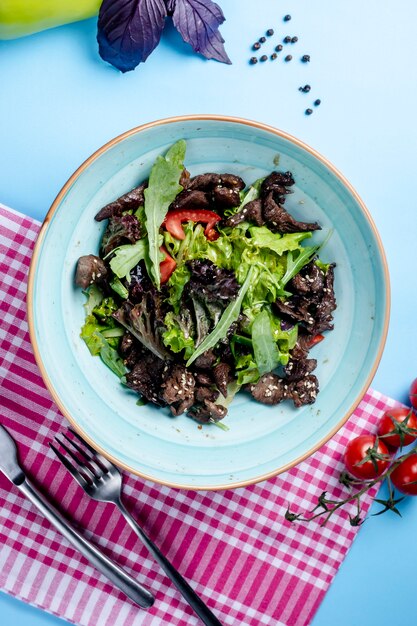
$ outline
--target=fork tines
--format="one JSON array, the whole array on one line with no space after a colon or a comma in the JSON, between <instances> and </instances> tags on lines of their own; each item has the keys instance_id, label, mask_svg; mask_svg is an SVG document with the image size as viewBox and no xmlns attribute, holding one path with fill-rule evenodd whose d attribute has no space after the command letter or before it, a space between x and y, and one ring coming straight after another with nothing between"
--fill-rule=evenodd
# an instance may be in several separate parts
<instances>
[{"instance_id":1,"label":"fork tines","mask_svg":"<svg viewBox=\"0 0 417 626\"><path fill-rule=\"evenodd\" d=\"M82 486L93 484L94 480L99 479L110 470L111 464L103 457L99 454L73 430L69 427L68 431L82 443L82 446L80 445L65 433L55 436L55 440L66 453L66 455L51 442L48 444L58 458L78 482L82 482Z\"/></svg>"}]
</instances>

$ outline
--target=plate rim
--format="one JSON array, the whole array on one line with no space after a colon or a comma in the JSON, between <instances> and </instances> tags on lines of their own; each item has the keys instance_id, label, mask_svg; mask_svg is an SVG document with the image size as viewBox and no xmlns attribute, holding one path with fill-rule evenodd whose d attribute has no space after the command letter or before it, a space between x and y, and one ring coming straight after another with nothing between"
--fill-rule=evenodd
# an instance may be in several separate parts
<instances>
[{"instance_id":1,"label":"plate rim","mask_svg":"<svg viewBox=\"0 0 417 626\"><path fill-rule=\"evenodd\" d=\"M36 362L44 383L60 411L78 433L101 454L121 468L145 480L172 488L196 491L219 491L252 485L274 477L289 470L311 456L334 436L347 421L361 401L370 385L380 363L387 337L390 315L391 302L390 298L391 292L389 272L386 256L380 235L371 214L360 196L348 180L328 159L304 142L288 133L265 123L245 118L231 116L210 114L194 114L163 118L142 124L120 134L107 142L99 148L78 167L63 186L55 198L42 223L33 251L29 269L26 308L30 338ZM141 472L118 459L96 443L93 438L84 431L72 417L57 393L43 363L36 338L34 314L34 287L37 264L43 242L54 214L69 189L90 164L115 145L133 135L154 127L190 121L216 121L240 124L271 133L294 144L309 153L323 164L336 176L358 203L373 233L381 259L384 279L386 305L382 335L379 341L378 350L371 369L365 381L352 404L331 431L309 450L292 461L277 469L256 477L230 483L210 486L186 484L159 479Z\"/></svg>"}]
</instances>

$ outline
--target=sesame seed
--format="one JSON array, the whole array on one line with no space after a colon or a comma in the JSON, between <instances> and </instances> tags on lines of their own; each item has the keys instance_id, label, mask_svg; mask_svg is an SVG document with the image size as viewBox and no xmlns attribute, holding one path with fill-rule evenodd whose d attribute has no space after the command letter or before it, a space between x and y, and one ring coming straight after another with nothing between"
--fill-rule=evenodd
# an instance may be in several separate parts
<instances>
[{"instance_id":1,"label":"sesame seed","mask_svg":"<svg viewBox=\"0 0 417 626\"><path fill-rule=\"evenodd\" d=\"M310 62L310 55L309 55L306 54L301 57L301 61L304 63L306 63Z\"/></svg>"},{"instance_id":2,"label":"sesame seed","mask_svg":"<svg viewBox=\"0 0 417 626\"><path fill-rule=\"evenodd\" d=\"M253 51L254 49L255 51L260 49L261 45L259 42L255 42L252 47Z\"/></svg>"},{"instance_id":3,"label":"sesame seed","mask_svg":"<svg viewBox=\"0 0 417 626\"><path fill-rule=\"evenodd\" d=\"M293 44L297 42L298 41L298 37L296 36L295 36L291 38L291 43Z\"/></svg>"},{"instance_id":4,"label":"sesame seed","mask_svg":"<svg viewBox=\"0 0 417 626\"><path fill-rule=\"evenodd\" d=\"M290 21L291 20L291 16L292 15L288 14L284 16L283 20L286 22Z\"/></svg>"},{"instance_id":5,"label":"sesame seed","mask_svg":"<svg viewBox=\"0 0 417 626\"><path fill-rule=\"evenodd\" d=\"M274 34L274 30L271 28L272 29L268 29L266 32L267 37L268 36L272 36Z\"/></svg>"},{"instance_id":6,"label":"sesame seed","mask_svg":"<svg viewBox=\"0 0 417 626\"><path fill-rule=\"evenodd\" d=\"M252 64L253 65L257 63L258 61L259 60L255 57L251 57L250 62L249 60L250 64Z\"/></svg>"},{"instance_id":7,"label":"sesame seed","mask_svg":"<svg viewBox=\"0 0 417 626\"><path fill-rule=\"evenodd\" d=\"M313 112L314 111L310 108L308 108L305 110L305 114L307 115L311 115Z\"/></svg>"},{"instance_id":8,"label":"sesame seed","mask_svg":"<svg viewBox=\"0 0 417 626\"><path fill-rule=\"evenodd\" d=\"M292 55L288 55L285 57L285 61L288 62L292 60Z\"/></svg>"},{"instance_id":9,"label":"sesame seed","mask_svg":"<svg viewBox=\"0 0 417 626\"><path fill-rule=\"evenodd\" d=\"M260 57L260 61L262 62L264 62L268 59L267 55L263 55Z\"/></svg>"},{"instance_id":10,"label":"sesame seed","mask_svg":"<svg viewBox=\"0 0 417 626\"><path fill-rule=\"evenodd\" d=\"M282 44L278 44L275 48L275 51L278 52L282 51L283 49L283 48Z\"/></svg>"}]
</instances>

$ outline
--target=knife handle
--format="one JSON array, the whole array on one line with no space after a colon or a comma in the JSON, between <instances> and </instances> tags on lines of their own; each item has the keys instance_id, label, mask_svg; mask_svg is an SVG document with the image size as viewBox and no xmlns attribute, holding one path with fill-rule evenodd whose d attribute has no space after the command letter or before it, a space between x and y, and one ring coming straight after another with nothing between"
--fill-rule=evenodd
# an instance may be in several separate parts
<instances>
[{"instance_id":1,"label":"knife handle","mask_svg":"<svg viewBox=\"0 0 417 626\"><path fill-rule=\"evenodd\" d=\"M89 560L91 564L108 578L135 603L143 608L148 608L152 606L154 602L154 597L147 589L143 587L122 569L114 563L97 548L76 531L54 507L46 499L27 478L20 484L15 484L20 490L36 507L45 517L83 556Z\"/></svg>"}]
</instances>

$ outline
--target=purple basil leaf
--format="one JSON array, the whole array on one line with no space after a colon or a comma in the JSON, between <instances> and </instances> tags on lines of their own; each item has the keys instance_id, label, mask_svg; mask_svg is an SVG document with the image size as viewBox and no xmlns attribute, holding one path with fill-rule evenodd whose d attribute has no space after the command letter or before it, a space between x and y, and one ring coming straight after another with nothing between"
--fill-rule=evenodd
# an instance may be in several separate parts
<instances>
[{"instance_id":1,"label":"purple basil leaf","mask_svg":"<svg viewBox=\"0 0 417 626\"><path fill-rule=\"evenodd\" d=\"M99 52L102 58L123 72L132 70L141 62L145 61L159 43L167 14L166 6L163 0L103 0L99 13L97 38L99 45Z\"/></svg>"},{"instance_id":2,"label":"purple basil leaf","mask_svg":"<svg viewBox=\"0 0 417 626\"><path fill-rule=\"evenodd\" d=\"M214 59L224 63L230 64L231 62L223 46L224 40L220 34L218 28L225 20L223 13L219 6L211 0L176 0L173 16L173 22L176 29L178 30L185 42L190 43L194 50L209 59Z\"/></svg>"}]
</instances>

